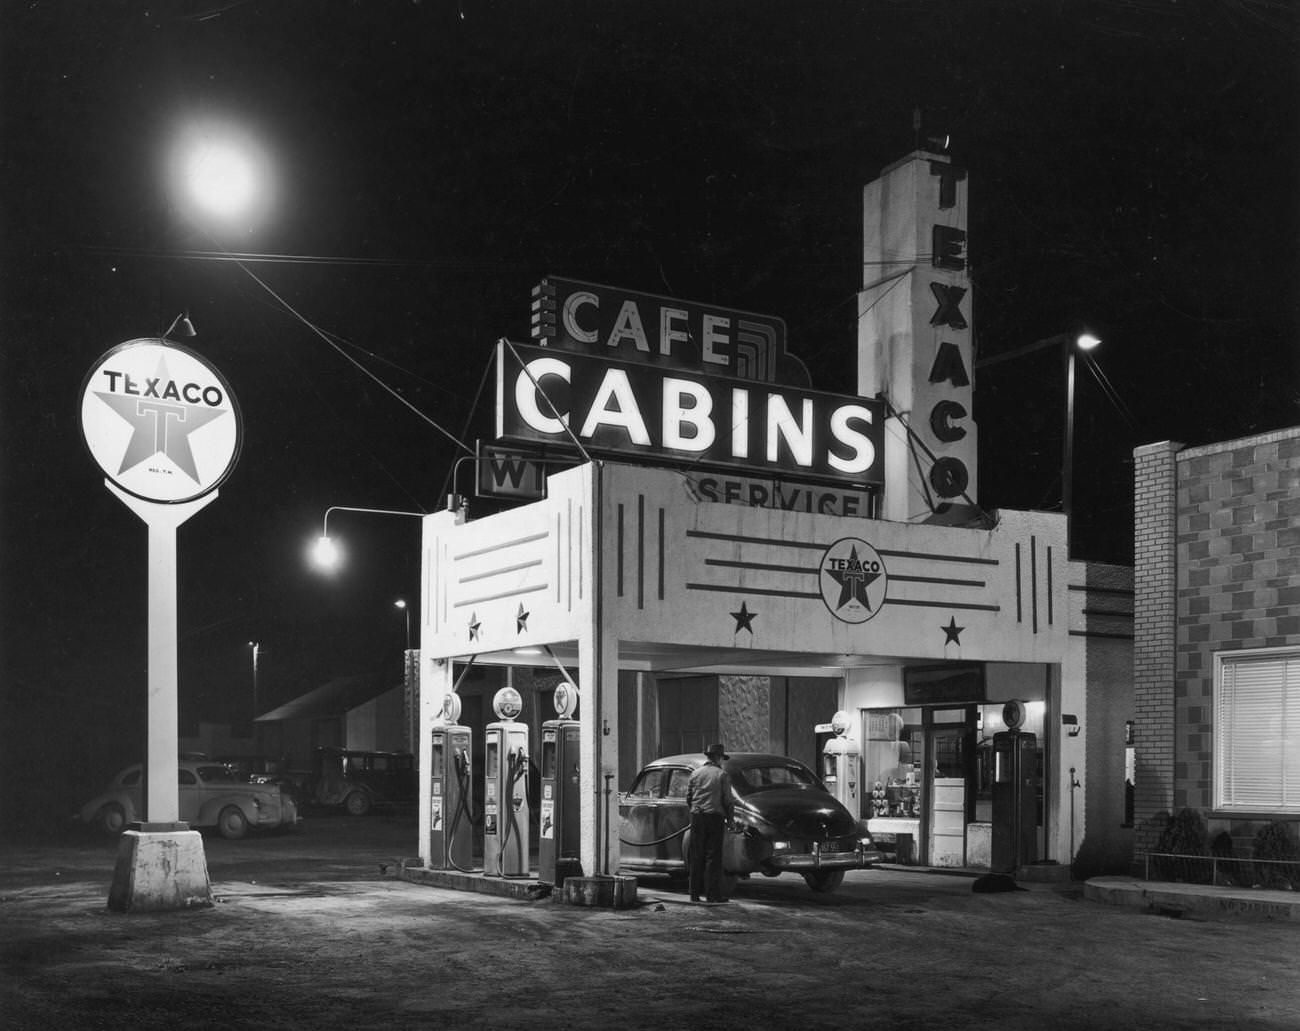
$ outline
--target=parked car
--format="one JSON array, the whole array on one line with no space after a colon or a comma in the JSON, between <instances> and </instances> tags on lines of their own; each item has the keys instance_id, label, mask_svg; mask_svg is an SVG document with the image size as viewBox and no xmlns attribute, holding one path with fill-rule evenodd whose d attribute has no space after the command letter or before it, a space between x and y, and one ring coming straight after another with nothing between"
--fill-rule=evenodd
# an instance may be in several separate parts
<instances>
[{"instance_id":1,"label":"parked car","mask_svg":"<svg viewBox=\"0 0 1300 1031\"><path fill-rule=\"evenodd\" d=\"M310 771L294 769L289 757L261 755L221 755L213 757L213 761L223 764L240 780L256 784L278 784L296 802L300 802L310 776Z\"/></svg>"},{"instance_id":2,"label":"parked car","mask_svg":"<svg viewBox=\"0 0 1300 1031\"><path fill-rule=\"evenodd\" d=\"M214 761L178 761L179 819L196 828L215 827L224 838L241 839L250 828L296 827L300 818L294 799L276 784L255 784L242 780L225 765ZM143 821L142 790L143 767L137 764L120 771L106 790L85 804L76 818L111 835L118 835L128 824Z\"/></svg>"},{"instance_id":3,"label":"parked car","mask_svg":"<svg viewBox=\"0 0 1300 1031\"><path fill-rule=\"evenodd\" d=\"M736 879L756 873L772 877L791 871L802 875L811 889L821 893L838 889L847 870L871 866L885 857L876 849L865 826L826 790L819 778L804 764L788 757L761 753L734 753L721 764L731 777L735 814L723 840L724 893L729 895ZM620 864L623 871L687 876L690 842L686 792L690 773L706 761L701 754L667 756L649 763L636 777L629 791L620 796Z\"/></svg>"},{"instance_id":4,"label":"parked car","mask_svg":"<svg viewBox=\"0 0 1300 1031\"><path fill-rule=\"evenodd\" d=\"M418 799L418 786L414 755L404 752L373 751L328 747L315 750L312 776L306 790L305 800L320 806L340 806L350 815L363 816L376 806L414 806Z\"/></svg>"}]
</instances>

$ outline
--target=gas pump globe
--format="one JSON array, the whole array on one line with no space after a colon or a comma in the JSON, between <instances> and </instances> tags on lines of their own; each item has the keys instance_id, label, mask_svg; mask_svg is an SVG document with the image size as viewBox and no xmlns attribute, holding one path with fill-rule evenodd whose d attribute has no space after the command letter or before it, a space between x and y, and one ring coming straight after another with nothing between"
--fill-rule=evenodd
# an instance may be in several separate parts
<instances>
[{"instance_id":1,"label":"gas pump globe","mask_svg":"<svg viewBox=\"0 0 1300 1031\"><path fill-rule=\"evenodd\" d=\"M471 773L471 728L459 725L461 698L453 690L444 696L442 708L431 729L432 738L429 861L431 868L467 871L472 863L473 828L474 824Z\"/></svg>"},{"instance_id":2,"label":"gas pump globe","mask_svg":"<svg viewBox=\"0 0 1300 1031\"><path fill-rule=\"evenodd\" d=\"M580 844L579 799L579 721L573 718L579 704L579 690L573 683L563 680L554 691L554 705L557 718L542 723L541 782L538 853L539 879L558 887L567 876L582 873L578 861Z\"/></svg>"},{"instance_id":3,"label":"gas pump globe","mask_svg":"<svg viewBox=\"0 0 1300 1031\"><path fill-rule=\"evenodd\" d=\"M861 749L857 742L848 736L852 723L852 717L847 711L839 710L833 715L830 726L836 736L827 741L823 751L823 778L827 788L849 811L855 818L861 815L859 802Z\"/></svg>"},{"instance_id":4,"label":"gas pump globe","mask_svg":"<svg viewBox=\"0 0 1300 1031\"><path fill-rule=\"evenodd\" d=\"M522 700L518 690L505 686L494 695L493 706L499 720L485 727L484 871L486 875L508 877L526 877L529 872L529 807L527 799L528 749L528 726L515 721L522 710Z\"/></svg>"}]
</instances>

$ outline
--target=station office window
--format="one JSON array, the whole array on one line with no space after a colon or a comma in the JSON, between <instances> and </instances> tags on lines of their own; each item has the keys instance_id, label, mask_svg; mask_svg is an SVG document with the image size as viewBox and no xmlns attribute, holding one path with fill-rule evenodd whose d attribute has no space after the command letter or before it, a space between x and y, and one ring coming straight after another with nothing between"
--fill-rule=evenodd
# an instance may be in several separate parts
<instances>
[{"instance_id":1,"label":"station office window","mask_svg":"<svg viewBox=\"0 0 1300 1031\"><path fill-rule=\"evenodd\" d=\"M1265 650L1220 653L1215 656L1214 707L1214 797L1216 809L1249 813L1300 813L1300 649L1269 649Z\"/></svg>"}]
</instances>

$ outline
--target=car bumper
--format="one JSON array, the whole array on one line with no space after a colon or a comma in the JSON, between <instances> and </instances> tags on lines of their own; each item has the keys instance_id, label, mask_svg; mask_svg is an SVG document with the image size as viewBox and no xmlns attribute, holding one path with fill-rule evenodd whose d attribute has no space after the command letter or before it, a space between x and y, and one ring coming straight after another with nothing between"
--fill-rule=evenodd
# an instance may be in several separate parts
<instances>
[{"instance_id":1,"label":"car bumper","mask_svg":"<svg viewBox=\"0 0 1300 1031\"><path fill-rule=\"evenodd\" d=\"M881 852L875 850L862 849L848 852L774 853L765 864L778 871L799 871L823 869L842 869L867 867L883 861L885 857Z\"/></svg>"}]
</instances>

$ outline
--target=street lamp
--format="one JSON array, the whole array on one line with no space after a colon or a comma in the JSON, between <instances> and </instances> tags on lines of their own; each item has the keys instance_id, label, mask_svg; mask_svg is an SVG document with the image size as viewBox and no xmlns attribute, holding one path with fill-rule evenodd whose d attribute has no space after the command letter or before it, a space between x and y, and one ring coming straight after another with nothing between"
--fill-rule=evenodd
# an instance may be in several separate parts
<instances>
[{"instance_id":1,"label":"street lamp","mask_svg":"<svg viewBox=\"0 0 1300 1031\"><path fill-rule=\"evenodd\" d=\"M256 641L249 641L248 645L251 650L252 690L252 708L253 720L256 720L258 713L258 665L260 649L260 643Z\"/></svg>"},{"instance_id":2,"label":"street lamp","mask_svg":"<svg viewBox=\"0 0 1300 1031\"><path fill-rule=\"evenodd\" d=\"M342 557L339 547L329 535L328 530L329 517L332 512L339 511L384 515L390 515L422 518L428 513L343 506L331 506L325 511L321 535L317 540L312 551L312 560L317 567L324 571L332 571L340 564Z\"/></svg>"},{"instance_id":3,"label":"street lamp","mask_svg":"<svg viewBox=\"0 0 1300 1031\"><path fill-rule=\"evenodd\" d=\"M1067 535L1069 531L1069 521L1072 510L1075 377L1076 353L1092 351L1101 343L1100 339L1090 333L1078 334L1074 341L1074 346L1066 346L1067 406L1065 420L1063 463L1062 510L1067 518Z\"/></svg>"},{"instance_id":4,"label":"street lamp","mask_svg":"<svg viewBox=\"0 0 1300 1031\"><path fill-rule=\"evenodd\" d=\"M176 131L166 163L169 192L177 206L192 222L216 236L247 231L264 218L274 204L275 180L273 165L267 150L247 127L231 119L208 117L191 121Z\"/></svg>"},{"instance_id":5,"label":"street lamp","mask_svg":"<svg viewBox=\"0 0 1300 1031\"><path fill-rule=\"evenodd\" d=\"M1051 348L1061 348L1064 354L1066 367L1066 405L1064 427L1062 465L1062 510L1067 519L1067 536L1069 531L1072 502L1074 431L1075 365L1077 352L1090 352L1101 343L1101 339L1086 330L1082 332L1058 334L1010 351L977 361L974 369L979 370L1007 361Z\"/></svg>"},{"instance_id":6,"label":"street lamp","mask_svg":"<svg viewBox=\"0 0 1300 1031\"><path fill-rule=\"evenodd\" d=\"M394 603L395 607L403 611L405 619L405 627L406 649L409 652L411 648L410 629L410 610L405 599L397 599Z\"/></svg>"}]
</instances>

